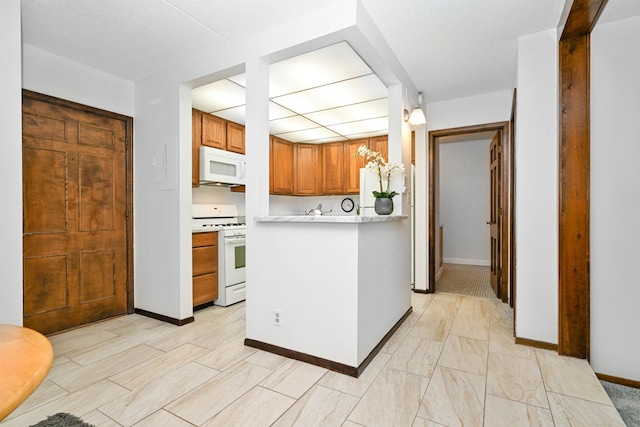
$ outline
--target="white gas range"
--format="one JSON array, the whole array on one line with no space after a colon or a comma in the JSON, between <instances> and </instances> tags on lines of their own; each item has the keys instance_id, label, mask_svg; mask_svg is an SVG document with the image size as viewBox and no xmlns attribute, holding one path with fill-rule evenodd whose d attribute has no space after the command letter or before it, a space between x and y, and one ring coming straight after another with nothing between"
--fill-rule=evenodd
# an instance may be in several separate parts
<instances>
[{"instance_id":1,"label":"white gas range","mask_svg":"<svg viewBox=\"0 0 640 427\"><path fill-rule=\"evenodd\" d=\"M214 305L227 306L245 300L245 275L246 263L245 259L246 239L246 227L239 217L237 207L233 205L211 204L193 204L192 209L192 233L218 231L218 299L214 301Z\"/></svg>"}]
</instances>

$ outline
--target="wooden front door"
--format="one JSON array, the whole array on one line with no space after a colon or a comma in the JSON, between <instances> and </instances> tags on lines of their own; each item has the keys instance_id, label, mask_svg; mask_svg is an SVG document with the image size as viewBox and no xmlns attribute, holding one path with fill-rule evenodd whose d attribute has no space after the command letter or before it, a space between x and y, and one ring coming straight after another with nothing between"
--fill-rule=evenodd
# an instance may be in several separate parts
<instances>
[{"instance_id":1,"label":"wooden front door","mask_svg":"<svg viewBox=\"0 0 640 427\"><path fill-rule=\"evenodd\" d=\"M501 155L500 132L497 132L490 144L490 220L487 222L490 226L490 262L491 268L490 275L492 288L497 297L500 297L501 277L501 226L502 222L501 217L502 213L501 204L502 199L501 172Z\"/></svg>"},{"instance_id":2,"label":"wooden front door","mask_svg":"<svg viewBox=\"0 0 640 427\"><path fill-rule=\"evenodd\" d=\"M130 245L127 223L130 200L128 193L130 172L127 142L131 129L131 119L25 91L23 95L23 217L24 326L47 334L132 311L132 300L127 283L130 276L128 256Z\"/></svg>"}]
</instances>

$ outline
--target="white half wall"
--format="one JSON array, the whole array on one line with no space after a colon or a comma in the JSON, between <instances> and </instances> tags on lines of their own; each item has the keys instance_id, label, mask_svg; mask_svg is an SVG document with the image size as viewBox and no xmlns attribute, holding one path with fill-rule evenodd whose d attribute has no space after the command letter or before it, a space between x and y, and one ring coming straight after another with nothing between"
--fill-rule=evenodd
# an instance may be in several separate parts
<instances>
[{"instance_id":1,"label":"white half wall","mask_svg":"<svg viewBox=\"0 0 640 427\"><path fill-rule=\"evenodd\" d=\"M2 203L0 218L0 289L0 324L23 325L23 295L22 244L22 124L21 107L22 103L21 84L21 23L20 0L5 0L0 3L0 53L3 63L0 70L0 115L3 121L2 131L3 139L2 150L5 161L0 171L0 199Z\"/></svg>"},{"instance_id":2,"label":"white half wall","mask_svg":"<svg viewBox=\"0 0 640 427\"><path fill-rule=\"evenodd\" d=\"M637 263L640 258L640 224L638 220L640 209L640 141L637 123L640 116L640 52L637 48L640 42L640 16L624 20L596 26L591 36L591 210L590 215L591 261L590 265L591 283L591 365L596 372L640 382L640 336L637 330L640 320L638 305L640 294Z\"/></svg>"},{"instance_id":3,"label":"white half wall","mask_svg":"<svg viewBox=\"0 0 640 427\"><path fill-rule=\"evenodd\" d=\"M490 228L486 223L490 217L490 202L489 146L491 141L486 139L472 141L443 143L439 144L439 176L440 225L443 225L443 262L482 265L489 265L490 259Z\"/></svg>"},{"instance_id":4,"label":"white half wall","mask_svg":"<svg viewBox=\"0 0 640 427\"><path fill-rule=\"evenodd\" d=\"M517 263L516 268L516 337L557 344L558 303L558 144L558 50L557 31L555 29L518 38L517 104L515 148L516 234Z\"/></svg>"},{"instance_id":5,"label":"white half wall","mask_svg":"<svg viewBox=\"0 0 640 427\"><path fill-rule=\"evenodd\" d=\"M22 87L29 90L132 117L134 113L134 83L107 73L70 60L32 46L28 44L23 44L23 76Z\"/></svg>"}]
</instances>

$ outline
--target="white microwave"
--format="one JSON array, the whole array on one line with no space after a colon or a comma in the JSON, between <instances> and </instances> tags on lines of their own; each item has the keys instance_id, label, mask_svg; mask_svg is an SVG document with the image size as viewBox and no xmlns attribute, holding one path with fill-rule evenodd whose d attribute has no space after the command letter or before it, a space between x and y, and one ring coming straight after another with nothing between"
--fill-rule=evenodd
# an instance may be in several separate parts
<instances>
[{"instance_id":1,"label":"white microwave","mask_svg":"<svg viewBox=\"0 0 640 427\"><path fill-rule=\"evenodd\" d=\"M226 151L210 147L202 146L200 149L200 184L205 185L215 185L232 186L245 185L246 177L246 166L245 155Z\"/></svg>"}]
</instances>

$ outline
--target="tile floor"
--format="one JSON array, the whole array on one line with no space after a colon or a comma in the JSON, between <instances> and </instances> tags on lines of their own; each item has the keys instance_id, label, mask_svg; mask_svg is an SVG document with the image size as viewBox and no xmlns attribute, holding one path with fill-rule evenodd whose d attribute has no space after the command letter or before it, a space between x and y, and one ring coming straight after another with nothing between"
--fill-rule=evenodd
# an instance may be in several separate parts
<instances>
[{"instance_id":1,"label":"tile floor","mask_svg":"<svg viewBox=\"0 0 640 427\"><path fill-rule=\"evenodd\" d=\"M178 327L138 315L121 317L50 337L56 353L53 368L39 389L0 426L7 427L31 425L56 412L69 412L96 426L305 426L510 426L625 426L587 361L559 356L554 352L515 345L512 336L512 311L499 300L444 294L413 294L413 312L358 379L244 346L244 303L227 308L211 307L196 313L195 323Z\"/></svg>"}]
</instances>

